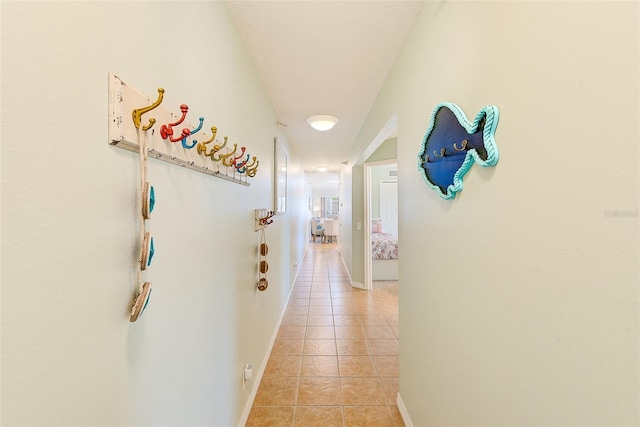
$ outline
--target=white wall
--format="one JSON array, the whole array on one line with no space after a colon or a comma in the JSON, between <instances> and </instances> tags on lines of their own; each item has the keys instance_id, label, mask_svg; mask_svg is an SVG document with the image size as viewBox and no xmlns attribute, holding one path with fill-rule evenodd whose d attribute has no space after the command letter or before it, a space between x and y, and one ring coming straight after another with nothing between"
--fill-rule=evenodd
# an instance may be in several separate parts
<instances>
[{"instance_id":1,"label":"white wall","mask_svg":"<svg viewBox=\"0 0 640 427\"><path fill-rule=\"evenodd\" d=\"M305 183L300 165L276 127L277 118L222 2L2 2L2 425L194 425L231 426L237 423L250 395L252 383L242 392L240 371L244 363L261 364L293 282L293 266L301 261L306 243ZM155 94L158 86L167 89L163 105L188 104L192 112L216 123L220 134L247 145L260 160L260 170L248 188L150 159L148 177L157 190L157 204L148 226L155 236L156 256L145 277L154 284L150 304L139 322L129 323L128 310L136 291L138 155L107 145L107 76L111 71L145 94ZM258 233L254 232L253 208L272 207L273 138L278 135L289 153L289 212L277 217L266 233L269 246L269 289L262 293L256 292Z\"/></svg>"},{"instance_id":2,"label":"white wall","mask_svg":"<svg viewBox=\"0 0 640 427\"><path fill-rule=\"evenodd\" d=\"M414 425L639 425L639 320L638 118L639 69L638 2L430 2L426 4L357 141L353 152L365 149L393 113L398 113L398 138L400 227L403 255L400 261L400 395ZM500 163L490 170L474 166L466 176L464 190L452 201L443 200L423 182L416 168L416 157L434 105L445 100L459 104L471 119L486 104L498 105L501 115L496 137L501 153ZM611 216L614 211L631 212L631 216Z\"/></svg>"}]
</instances>

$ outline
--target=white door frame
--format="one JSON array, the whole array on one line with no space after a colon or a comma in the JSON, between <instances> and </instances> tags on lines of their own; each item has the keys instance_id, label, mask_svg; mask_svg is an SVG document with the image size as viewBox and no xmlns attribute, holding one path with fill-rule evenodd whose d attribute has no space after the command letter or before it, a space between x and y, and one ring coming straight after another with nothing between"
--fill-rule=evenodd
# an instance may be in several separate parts
<instances>
[{"instance_id":1,"label":"white door frame","mask_svg":"<svg viewBox=\"0 0 640 427\"><path fill-rule=\"evenodd\" d=\"M364 282L365 289L372 289L373 282L372 277L372 257L371 234L371 210L371 168L381 166L397 165L397 158L395 159L391 159L364 163L364 215L365 219L364 230L364 243L365 247L364 254Z\"/></svg>"},{"instance_id":2,"label":"white door frame","mask_svg":"<svg viewBox=\"0 0 640 427\"><path fill-rule=\"evenodd\" d=\"M365 205L364 207L365 215L364 246L364 289L372 289L371 271L372 265L371 258L370 221L370 212L369 205L370 195L369 172L366 161L387 139L397 134L398 126L398 117L397 113L393 113L380 131L374 138L369 145L361 154L354 165L363 165L364 173L364 190ZM397 159L393 159L392 163L397 163Z\"/></svg>"}]
</instances>

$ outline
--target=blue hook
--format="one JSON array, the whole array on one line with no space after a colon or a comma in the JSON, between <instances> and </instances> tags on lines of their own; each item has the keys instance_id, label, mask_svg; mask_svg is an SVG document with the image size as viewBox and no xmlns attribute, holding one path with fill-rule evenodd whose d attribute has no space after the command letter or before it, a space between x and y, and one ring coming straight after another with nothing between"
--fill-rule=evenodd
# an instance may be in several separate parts
<instances>
[{"instance_id":1,"label":"blue hook","mask_svg":"<svg viewBox=\"0 0 640 427\"><path fill-rule=\"evenodd\" d=\"M248 162L250 158L250 154L247 154L246 157L246 159L239 163L236 162L235 166L238 171L245 166ZM245 171L241 172L242 173Z\"/></svg>"},{"instance_id":2,"label":"blue hook","mask_svg":"<svg viewBox=\"0 0 640 427\"><path fill-rule=\"evenodd\" d=\"M184 148L191 149L197 144L197 142L194 138L192 145L187 145L187 138L192 135L200 131L203 125L204 119L205 118L201 117L199 119L199 126L188 134L183 137L182 141L182 145Z\"/></svg>"}]
</instances>

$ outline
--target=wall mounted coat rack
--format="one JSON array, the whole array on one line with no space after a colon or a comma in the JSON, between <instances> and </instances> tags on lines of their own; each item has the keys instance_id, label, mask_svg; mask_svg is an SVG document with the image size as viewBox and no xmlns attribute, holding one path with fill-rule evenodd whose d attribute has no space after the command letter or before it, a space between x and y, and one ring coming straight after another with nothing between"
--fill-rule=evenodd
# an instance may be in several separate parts
<instances>
[{"instance_id":1,"label":"wall mounted coat rack","mask_svg":"<svg viewBox=\"0 0 640 427\"><path fill-rule=\"evenodd\" d=\"M264 209L255 209L255 231L263 230L266 226L273 223L273 217L275 216L275 212L273 210L269 210L262 208Z\"/></svg>"},{"instance_id":2,"label":"wall mounted coat rack","mask_svg":"<svg viewBox=\"0 0 640 427\"><path fill-rule=\"evenodd\" d=\"M499 116L498 106L488 105L482 108L473 122L469 121L462 109L455 104L445 102L439 104L434 108L428 128L424 136L418 156L418 169L427 185L434 189L444 199L449 200L455 198L456 194L463 189L463 178L474 163L478 164L483 167L491 167L496 165L500 157L495 139L495 134Z\"/></svg>"},{"instance_id":3,"label":"wall mounted coat rack","mask_svg":"<svg viewBox=\"0 0 640 427\"><path fill-rule=\"evenodd\" d=\"M250 154L245 146L228 141L229 136L225 136L223 144L216 139L218 127L214 125L203 131L205 117L198 117L196 126L190 125L188 117L190 112L188 105L182 104L176 108L181 113L174 113L161 105L164 99L165 89L159 87L157 97L151 98L124 83L117 75L109 73L109 145L135 152L140 150L138 130L144 131L147 139L147 148L149 157L222 179L246 186L250 186L249 179L255 177L259 163L258 159Z\"/></svg>"}]
</instances>

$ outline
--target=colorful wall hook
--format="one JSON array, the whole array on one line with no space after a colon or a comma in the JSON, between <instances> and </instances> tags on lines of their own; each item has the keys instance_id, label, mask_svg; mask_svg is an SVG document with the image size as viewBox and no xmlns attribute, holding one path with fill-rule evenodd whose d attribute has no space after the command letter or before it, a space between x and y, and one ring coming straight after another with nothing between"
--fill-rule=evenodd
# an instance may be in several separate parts
<instances>
[{"instance_id":1,"label":"colorful wall hook","mask_svg":"<svg viewBox=\"0 0 640 427\"><path fill-rule=\"evenodd\" d=\"M185 119L188 112L189 107L185 104L181 104L180 108L182 116L180 118L177 122L162 125L160 131L162 139L168 139L172 142L177 142L190 135L190 130L187 128L182 128L181 135L175 138L173 136L174 132L173 127L178 125L182 123Z\"/></svg>"},{"instance_id":2,"label":"colorful wall hook","mask_svg":"<svg viewBox=\"0 0 640 427\"><path fill-rule=\"evenodd\" d=\"M202 154L206 156L210 156L212 154L211 152L207 152L207 148L206 145L214 141L217 133L217 127L212 125L211 129L212 135L208 140L204 141L201 142L197 144L197 150L198 154Z\"/></svg>"},{"instance_id":3,"label":"colorful wall hook","mask_svg":"<svg viewBox=\"0 0 640 427\"><path fill-rule=\"evenodd\" d=\"M189 135L186 136L182 138L182 145L184 148L191 149L197 144L197 141L194 139L192 144L190 145L187 144L187 137L193 135L201 130L201 129L203 125L204 119L203 117L199 117L199 124L197 128L191 131L190 131Z\"/></svg>"},{"instance_id":4,"label":"colorful wall hook","mask_svg":"<svg viewBox=\"0 0 640 427\"><path fill-rule=\"evenodd\" d=\"M158 97L156 101L149 106L142 108L132 110L132 115L134 126L139 130L141 126L141 115L158 107L161 103L163 99L164 92L165 92L164 88L158 88ZM152 127L155 124L156 120L155 118L150 118L148 125L142 126L142 130L146 131Z\"/></svg>"},{"instance_id":5,"label":"colorful wall hook","mask_svg":"<svg viewBox=\"0 0 640 427\"><path fill-rule=\"evenodd\" d=\"M463 111L457 105L450 103L440 103L434 108L428 128L424 136L418 156L418 169L426 183L444 199L453 199L459 191L463 190L463 177L475 162L484 167L496 166L499 158L498 148L495 139L495 134L499 116L498 108L493 105L484 106L476 117L473 123L469 121Z\"/></svg>"}]
</instances>

